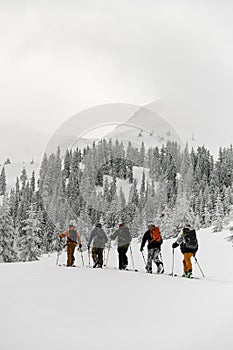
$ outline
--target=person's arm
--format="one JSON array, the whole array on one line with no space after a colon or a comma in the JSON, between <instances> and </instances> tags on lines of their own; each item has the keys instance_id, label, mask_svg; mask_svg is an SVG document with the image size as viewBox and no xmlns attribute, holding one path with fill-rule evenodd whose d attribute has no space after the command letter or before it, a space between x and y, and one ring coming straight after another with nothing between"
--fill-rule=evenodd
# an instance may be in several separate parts
<instances>
[{"instance_id":1,"label":"person's arm","mask_svg":"<svg viewBox=\"0 0 233 350\"><path fill-rule=\"evenodd\" d=\"M77 231L77 237L79 245L79 248L83 247L82 246L81 237L79 233Z\"/></svg>"},{"instance_id":2,"label":"person's arm","mask_svg":"<svg viewBox=\"0 0 233 350\"><path fill-rule=\"evenodd\" d=\"M143 236L141 246L140 251L142 251L144 247L146 242L148 239L148 232L146 232Z\"/></svg>"},{"instance_id":3,"label":"person's arm","mask_svg":"<svg viewBox=\"0 0 233 350\"><path fill-rule=\"evenodd\" d=\"M110 237L110 239L114 240L114 238L115 240L118 235L119 231L119 230L116 230Z\"/></svg>"},{"instance_id":4,"label":"person's arm","mask_svg":"<svg viewBox=\"0 0 233 350\"><path fill-rule=\"evenodd\" d=\"M132 239L129 228L127 226L127 232L129 239L129 243L130 243Z\"/></svg>"},{"instance_id":5,"label":"person's arm","mask_svg":"<svg viewBox=\"0 0 233 350\"><path fill-rule=\"evenodd\" d=\"M180 244L183 240L183 231L181 231L178 236L176 240L172 245L172 247L173 249L179 246Z\"/></svg>"},{"instance_id":6,"label":"person's arm","mask_svg":"<svg viewBox=\"0 0 233 350\"><path fill-rule=\"evenodd\" d=\"M88 245L88 251L89 249L94 236L94 230L92 230L92 231L89 238Z\"/></svg>"},{"instance_id":7,"label":"person's arm","mask_svg":"<svg viewBox=\"0 0 233 350\"><path fill-rule=\"evenodd\" d=\"M103 231L104 232L104 236L105 242L106 244L108 242L108 238L105 232Z\"/></svg>"},{"instance_id":8,"label":"person's arm","mask_svg":"<svg viewBox=\"0 0 233 350\"><path fill-rule=\"evenodd\" d=\"M69 231L66 231L60 234L58 235L62 238L63 238L69 235Z\"/></svg>"}]
</instances>

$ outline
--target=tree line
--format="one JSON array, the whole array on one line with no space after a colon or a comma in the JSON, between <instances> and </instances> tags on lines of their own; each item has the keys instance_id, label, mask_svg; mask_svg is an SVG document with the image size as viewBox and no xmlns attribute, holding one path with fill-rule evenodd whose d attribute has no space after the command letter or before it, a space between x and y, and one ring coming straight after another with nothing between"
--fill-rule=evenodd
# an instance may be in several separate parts
<instances>
[{"instance_id":1,"label":"tree line","mask_svg":"<svg viewBox=\"0 0 233 350\"><path fill-rule=\"evenodd\" d=\"M232 145L228 148L219 148L219 158L215 161L209 150L203 146L189 150L188 144L183 151L176 142L169 142L165 145L146 149L143 142L139 149L135 147L129 142L126 148L122 142L104 139L83 149L68 149L65 155L61 155L60 149L49 155L45 154L41 163L39 174L36 180L34 171L29 178L25 168L16 181L15 187L7 194L6 187L6 175L3 167L0 177L0 194L2 201L0 208L0 262L37 260L41 254L55 251L59 246L58 233L65 229L71 219L76 221L77 227L83 238L84 243L88 237L91 227L100 220L107 231L112 231L121 220L127 223L134 237L140 237L150 221L159 224L164 238L172 237L176 235L181 225L188 221L197 228L213 226L215 231L221 231L227 219L230 215L233 201L232 191L233 171L233 150ZM129 194L127 197L125 189L116 185L120 178L129 189ZM136 169L140 169L140 179L134 175Z\"/></svg>"}]
</instances>

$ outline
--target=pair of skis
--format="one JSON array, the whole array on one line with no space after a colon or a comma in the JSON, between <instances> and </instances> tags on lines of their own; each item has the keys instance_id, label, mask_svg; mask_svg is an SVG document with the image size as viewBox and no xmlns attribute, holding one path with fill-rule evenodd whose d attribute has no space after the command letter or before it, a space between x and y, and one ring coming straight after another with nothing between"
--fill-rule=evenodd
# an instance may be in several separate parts
<instances>
[{"instance_id":1,"label":"pair of skis","mask_svg":"<svg viewBox=\"0 0 233 350\"><path fill-rule=\"evenodd\" d=\"M175 256L174 252L174 248L172 248L172 272L171 274L173 278L175 276L176 277L174 273L174 254ZM202 269L201 268L199 263L195 255L194 256L195 262L196 262L203 278L205 278L205 276Z\"/></svg>"},{"instance_id":2,"label":"pair of skis","mask_svg":"<svg viewBox=\"0 0 233 350\"><path fill-rule=\"evenodd\" d=\"M63 266L63 264L59 264L59 260L62 252L64 248L65 248L67 244L63 246L62 249L57 251L56 264L56 265L61 266ZM78 248L78 252L79 250L81 254L82 263L84 268L84 262L83 253L81 248Z\"/></svg>"}]
</instances>

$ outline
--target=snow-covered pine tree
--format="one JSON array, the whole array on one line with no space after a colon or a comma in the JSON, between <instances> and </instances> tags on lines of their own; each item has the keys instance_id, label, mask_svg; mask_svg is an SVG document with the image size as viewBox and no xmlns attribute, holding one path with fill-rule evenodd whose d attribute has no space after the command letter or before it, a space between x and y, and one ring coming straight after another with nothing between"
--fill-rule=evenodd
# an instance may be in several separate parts
<instances>
[{"instance_id":1,"label":"snow-covered pine tree","mask_svg":"<svg viewBox=\"0 0 233 350\"><path fill-rule=\"evenodd\" d=\"M22 191L23 191L26 186L26 183L28 178L27 173L25 167L24 167L21 173L20 178L21 185Z\"/></svg>"},{"instance_id":2,"label":"snow-covered pine tree","mask_svg":"<svg viewBox=\"0 0 233 350\"><path fill-rule=\"evenodd\" d=\"M216 232L220 232L223 230L224 224L224 211L223 204L222 202L220 192L217 196L216 202L215 203L215 207L212 224L213 224L213 231Z\"/></svg>"},{"instance_id":3,"label":"snow-covered pine tree","mask_svg":"<svg viewBox=\"0 0 233 350\"><path fill-rule=\"evenodd\" d=\"M166 204L162 212L161 219L160 227L163 238L169 238L174 237L177 233L176 229L173 225L172 218L172 209L168 206L170 205Z\"/></svg>"},{"instance_id":4,"label":"snow-covered pine tree","mask_svg":"<svg viewBox=\"0 0 233 350\"><path fill-rule=\"evenodd\" d=\"M41 252L40 247L42 244L40 237L40 233L41 229L40 224L37 213L34 211L33 206L31 206L27 214L27 218L24 220L23 224L22 232L19 238L18 247L20 261L34 261L39 259Z\"/></svg>"},{"instance_id":5,"label":"snow-covered pine tree","mask_svg":"<svg viewBox=\"0 0 233 350\"><path fill-rule=\"evenodd\" d=\"M146 152L144 142L142 142L141 145L139 155L139 166L144 167L146 166Z\"/></svg>"},{"instance_id":6,"label":"snow-covered pine tree","mask_svg":"<svg viewBox=\"0 0 233 350\"><path fill-rule=\"evenodd\" d=\"M142 178L141 183L140 190L139 205L140 209L144 208L145 207L146 197L145 199L146 186L145 179L146 181L145 176L145 171L143 170Z\"/></svg>"},{"instance_id":7,"label":"snow-covered pine tree","mask_svg":"<svg viewBox=\"0 0 233 350\"><path fill-rule=\"evenodd\" d=\"M17 233L15 228L14 227L13 219L9 212L10 210L8 197L4 197L2 205L0 205L0 262L12 262L17 261L17 253L15 245L15 240Z\"/></svg>"},{"instance_id":8,"label":"snow-covered pine tree","mask_svg":"<svg viewBox=\"0 0 233 350\"><path fill-rule=\"evenodd\" d=\"M118 204L117 209L120 214L120 216L123 216L123 214L126 204L126 200L122 187L120 187L118 198Z\"/></svg>"},{"instance_id":9,"label":"snow-covered pine tree","mask_svg":"<svg viewBox=\"0 0 233 350\"><path fill-rule=\"evenodd\" d=\"M176 201L172 214L172 225L174 228L181 227L185 224L188 223L192 226L194 226L195 222L195 216L191 208L190 209L189 201L187 198L185 193L183 194L179 194Z\"/></svg>"},{"instance_id":10,"label":"snow-covered pine tree","mask_svg":"<svg viewBox=\"0 0 233 350\"><path fill-rule=\"evenodd\" d=\"M3 167L1 171L0 178L0 196L5 195L6 193L6 187L7 185L6 180L5 167Z\"/></svg>"}]
</instances>

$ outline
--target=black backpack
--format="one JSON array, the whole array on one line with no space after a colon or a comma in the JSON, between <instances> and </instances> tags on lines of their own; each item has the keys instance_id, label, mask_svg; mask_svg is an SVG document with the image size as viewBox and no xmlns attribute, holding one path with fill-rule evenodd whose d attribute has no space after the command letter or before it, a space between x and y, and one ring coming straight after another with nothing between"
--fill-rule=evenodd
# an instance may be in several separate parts
<instances>
[{"instance_id":1,"label":"black backpack","mask_svg":"<svg viewBox=\"0 0 233 350\"><path fill-rule=\"evenodd\" d=\"M185 243L186 248L190 249L195 250L198 248L198 243L195 229L184 228L183 231L183 232Z\"/></svg>"}]
</instances>

